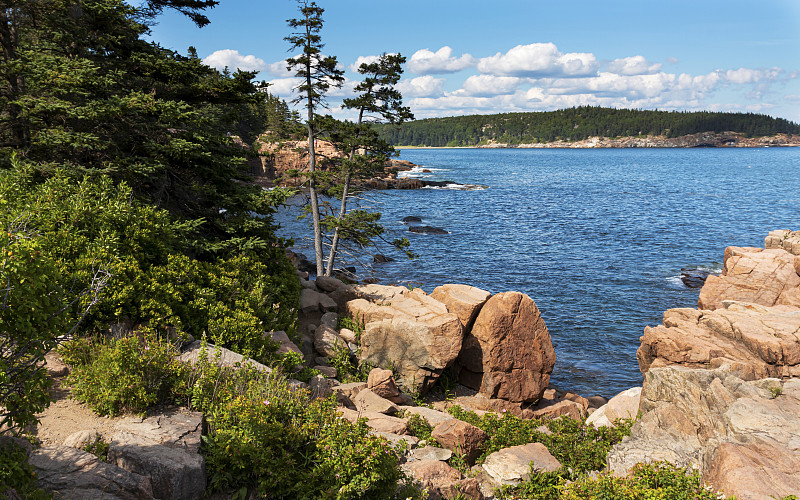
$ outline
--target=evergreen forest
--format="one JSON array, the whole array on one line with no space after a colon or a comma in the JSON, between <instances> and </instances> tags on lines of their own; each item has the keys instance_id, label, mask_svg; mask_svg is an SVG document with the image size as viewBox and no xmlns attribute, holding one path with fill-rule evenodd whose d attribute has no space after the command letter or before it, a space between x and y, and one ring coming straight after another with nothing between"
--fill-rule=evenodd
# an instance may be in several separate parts
<instances>
[{"instance_id":1,"label":"evergreen forest","mask_svg":"<svg viewBox=\"0 0 800 500\"><path fill-rule=\"evenodd\" d=\"M762 114L744 113L656 111L605 108L585 106L546 112L508 113L489 115L477 115L422 119L398 125L394 124L375 125L381 136L395 146L426 146L433 147L476 146L493 142L512 145L540 143L558 141L576 141L595 136L611 138L634 136L661 135L671 138L703 132L737 132L749 137L771 136L779 133L790 134L800 134L800 124Z\"/></svg>"}]
</instances>

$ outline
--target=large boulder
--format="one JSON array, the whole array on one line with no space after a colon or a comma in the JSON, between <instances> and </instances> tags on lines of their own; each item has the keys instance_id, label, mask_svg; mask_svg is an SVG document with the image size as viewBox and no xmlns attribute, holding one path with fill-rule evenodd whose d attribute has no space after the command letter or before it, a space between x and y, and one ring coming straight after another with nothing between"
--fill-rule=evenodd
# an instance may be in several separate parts
<instances>
[{"instance_id":1,"label":"large boulder","mask_svg":"<svg viewBox=\"0 0 800 500\"><path fill-rule=\"evenodd\" d=\"M392 366L397 382L410 392L425 392L446 368L453 363L461 349L463 337L461 322L455 314L449 313L444 305L428 296L421 290L399 293L389 289L386 294L378 294L380 302L371 302L364 299L356 299L348 302L346 308L351 317L359 318L365 325L361 338L361 360L381 367Z\"/></svg>"},{"instance_id":2,"label":"large boulder","mask_svg":"<svg viewBox=\"0 0 800 500\"><path fill-rule=\"evenodd\" d=\"M456 314L461 322L465 332L469 331L482 306L490 297L491 293L475 287L459 284L445 284L434 289L431 295L432 298L442 303L446 306L448 311Z\"/></svg>"},{"instance_id":3,"label":"large boulder","mask_svg":"<svg viewBox=\"0 0 800 500\"><path fill-rule=\"evenodd\" d=\"M177 357L179 361L189 365L195 365L205 356L208 361L227 368L235 368L243 366L247 364L260 371L267 373L273 371L269 367L228 349L210 344L205 344L205 354L202 341L194 341L186 347L184 351Z\"/></svg>"},{"instance_id":4,"label":"large boulder","mask_svg":"<svg viewBox=\"0 0 800 500\"><path fill-rule=\"evenodd\" d=\"M698 368L714 368L729 364L739 377L748 380L771 377L800 377L800 310L790 306L780 306L768 307L725 300L722 308L713 311L689 309L671 309L665 312L663 325L646 327L636 356L643 373L654 367L677 365Z\"/></svg>"},{"instance_id":5,"label":"large boulder","mask_svg":"<svg viewBox=\"0 0 800 500\"><path fill-rule=\"evenodd\" d=\"M431 500L452 500L458 499L482 500L484 497L480 490L475 478L464 478L458 470L441 461L431 459L427 460L416 460L405 463L402 467L403 471L427 491Z\"/></svg>"},{"instance_id":6,"label":"large boulder","mask_svg":"<svg viewBox=\"0 0 800 500\"><path fill-rule=\"evenodd\" d=\"M57 498L75 499L132 500L146 500L154 498L152 486L149 478L123 469L113 464L102 462L94 455L74 448L60 445L51 445L38 448L32 452L29 461L37 475L37 485L44 490L54 493Z\"/></svg>"},{"instance_id":7,"label":"large boulder","mask_svg":"<svg viewBox=\"0 0 800 500\"><path fill-rule=\"evenodd\" d=\"M205 491L206 474L204 460L199 450L202 430L202 414L198 412L189 412L175 410L143 419L134 417L123 419L117 425L108 450L108 462L133 473L150 478L154 497L160 499L189 500L202 497Z\"/></svg>"},{"instance_id":8,"label":"large boulder","mask_svg":"<svg viewBox=\"0 0 800 500\"><path fill-rule=\"evenodd\" d=\"M724 307L723 301L732 300L757 304L765 306L786 305L800 307L800 276L796 267L798 257L780 248L765 249L746 247L729 247L725 249L724 266L721 276L708 276L699 296L698 309L713 310Z\"/></svg>"},{"instance_id":9,"label":"large boulder","mask_svg":"<svg viewBox=\"0 0 800 500\"><path fill-rule=\"evenodd\" d=\"M778 498L797 493L799 486L797 472L800 459L800 378L783 382L778 379L744 380L728 365L713 370L672 366L650 369L645 375L640 405L643 415L633 426L630 437L615 446L608 455L608 466L616 474L626 474L635 463L666 460L683 467L695 467L702 472L704 481L741 500Z\"/></svg>"},{"instance_id":10,"label":"large boulder","mask_svg":"<svg viewBox=\"0 0 800 500\"><path fill-rule=\"evenodd\" d=\"M462 384L477 390L489 398L497 398L517 402L534 402L540 399L549 382L556 356L548 330L534 301L524 294L517 292L507 292L494 295L483 305L470 333L465 337L463 348L458 358L459 379Z\"/></svg>"}]
</instances>

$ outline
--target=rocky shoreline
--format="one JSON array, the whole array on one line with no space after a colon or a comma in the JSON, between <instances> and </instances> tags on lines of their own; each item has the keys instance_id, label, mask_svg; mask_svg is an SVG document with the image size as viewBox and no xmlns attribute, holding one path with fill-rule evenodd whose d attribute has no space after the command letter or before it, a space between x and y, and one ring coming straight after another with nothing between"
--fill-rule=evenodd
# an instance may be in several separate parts
<instances>
[{"instance_id":1,"label":"rocky shoreline","mask_svg":"<svg viewBox=\"0 0 800 500\"><path fill-rule=\"evenodd\" d=\"M784 134L750 138L740 133L732 132L717 133L713 132L705 132L672 138L664 136L636 136L615 138L601 137L591 137L587 139L576 141L557 141L542 143L534 143L512 144L496 142L468 147L466 148L508 148L531 149L553 149L632 148L702 148L706 147L721 148L793 147L800 147L800 136Z\"/></svg>"},{"instance_id":2,"label":"rocky shoreline","mask_svg":"<svg viewBox=\"0 0 800 500\"><path fill-rule=\"evenodd\" d=\"M608 471L625 476L636 463L664 460L700 471L707 485L743 500L782 498L800 491L800 259L800 232L772 231L762 248L728 247L722 276L708 276L701 291L698 307L666 310L662 326L646 328L636 357L645 382L612 398L584 396L554 387L549 382L556 358L549 332L533 299L519 292L490 293L468 285L444 284L428 294L419 289L371 284L347 284L334 277L309 278L308 272L297 271L302 288L299 321L302 342L297 346L282 332L266 332L283 352L294 351L319 372L306 383L289 379L294 390L308 390L313 398L335 396L341 417L353 422L364 418L371 433L403 446L402 468L435 498L492 499L500 486L517 484L529 477L531 461L541 470L554 471L561 465L540 442L506 448L488 455L481 465L472 465L487 438L486 432L446 412L453 405L478 413L510 413L524 419L574 418L598 427L611 425L616 419L638 417L629 436L612 448L607 459ZM107 464L80 450L87 440L97 440L101 429L79 428L62 443L50 443L29 453L42 487L60 494L87 495L102 489L105 498L198 498L205 486L204 458L199 452L204 415L173 408L142 418L126 418L102 424L112 430ZM344 383L332 360L343 352L375 367L365 382ZM410 432L411 419L421 415L429 423L438 447L428 446ZM246 362L265 372L271 369L222 348L218 363L232 368ZM186 364L196 362L200 341L187 345L178 359ZM445 462L459 452L470 467L468 475ZM449 377L452 390L443 397L431 390L442 377ZM51 357L47 361L52 377L63 378L66 368ZM359 332L341 326L340 317L358 319Z\"/></svg>"}]
</instances>

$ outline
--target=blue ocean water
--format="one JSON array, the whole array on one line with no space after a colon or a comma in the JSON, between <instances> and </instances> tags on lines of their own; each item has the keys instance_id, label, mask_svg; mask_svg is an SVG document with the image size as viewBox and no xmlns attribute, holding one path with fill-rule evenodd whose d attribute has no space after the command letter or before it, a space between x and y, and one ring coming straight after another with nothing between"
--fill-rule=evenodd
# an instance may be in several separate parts
<instances>
[{"instance_id":1,"label":"blue ocean water","mask_svg":"<svg viewBox=\"0 0 800 500\"><path fill-rule=\"evenodd\" d=\"M644 326L660 324L664 309L696 306L698 290L686 288L680 280L681 268L708 268L719 272L725 246L761 246L770 229L800 229L800 149L782 148L751 149L613 149L591 150L477 149L411 149L402 151L400 156L430 171L410 174L432 179L487 186L477 190L435 189L373 192L365 203L382 212L388 239L407 235L420 258L409 261L383 245L378 251L398 260L374 266L375 275L384 283L408 283L430 291L442 283L464 283L495 292L514 290L528 294L539 306L556 348L557 360L551 381L557 386L587 395L611 395L642 382L635 355ZM298 250L310 256L306 223L295 221L296 208L281 211L282 234L296 238ZM404 216L421 216L423 224L445 228L449 235L411 234L401 220Z\"/></svg>"}]
</instances>

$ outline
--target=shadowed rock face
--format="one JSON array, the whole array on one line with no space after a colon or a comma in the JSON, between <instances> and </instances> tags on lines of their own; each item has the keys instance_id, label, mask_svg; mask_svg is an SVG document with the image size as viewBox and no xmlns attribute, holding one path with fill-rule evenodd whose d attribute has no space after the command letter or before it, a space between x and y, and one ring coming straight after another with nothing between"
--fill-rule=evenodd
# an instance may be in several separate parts
<instances>
[{"instance_id":1,"label":"shadowed rock face","mask_svg":"<svg viewBox=\"0 0 800 500\"><path fill-rule=\"evenodd\" d=\"M782 382L777 379L745 381L738 377L728 365L712 370L671 366L651 369L646 373L640 406L643 416L632 428L631 437L614 447L608 457L609 468L616 474L625 474L635 463L644 461L667 460L681 466L694 466L700 469L706 482L740 499L759 499L780 498L800 491L800 437L800 378Z\"/></svg>"},{"instance_id":2,"label":"shadowed rock face","mask_svg":"<svg viewBox=\"0 0 800 500\"><path fill-rule=\"evenodd\" d=\"M524 294L517 292L506 292L492 296L482 307L469 334L465 337L464 346L458 360L460 367L459 379L462 384L475 389L489 398L498 398L516 402L534 402L540 399L549 382L556 357L549 333L534 301Z\"/></svg>"}]
</instances>

